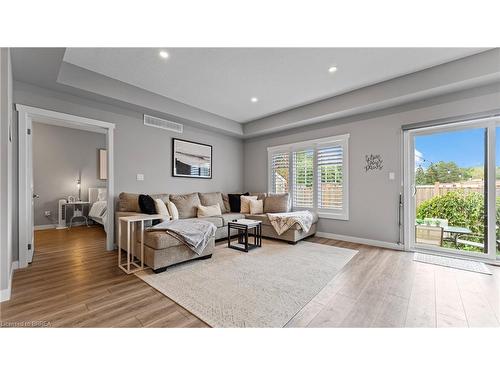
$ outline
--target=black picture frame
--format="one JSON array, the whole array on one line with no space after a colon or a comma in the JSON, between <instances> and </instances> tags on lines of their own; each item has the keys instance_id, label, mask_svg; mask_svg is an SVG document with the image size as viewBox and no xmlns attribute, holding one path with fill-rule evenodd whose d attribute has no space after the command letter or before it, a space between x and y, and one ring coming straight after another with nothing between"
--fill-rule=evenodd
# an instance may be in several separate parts
<instances>
[{"instance_id":1,"label":"black picture frame","mask_svg":"<svg viewBox=\"0 0 500 375\"><path fill-rule=\"evenodd\" d=\"M207 179L212 179L213 175L213 149L212 145L196 142L178 138L172 138L172 177L188 178ZM190 143L196 147L193 147L198 149L202 146L207 148L206 153L207 155L201 155L203 158L208 156L208 148L210 151L209 161L210 165L208 169L208 174L203 174L203 168L198 168L197 170L198 174L193 174L193 167L188 164L184 163L177 159L176 155L178 150L179 145L183 145L188 148Z\"/></svg>"}]
</instances>

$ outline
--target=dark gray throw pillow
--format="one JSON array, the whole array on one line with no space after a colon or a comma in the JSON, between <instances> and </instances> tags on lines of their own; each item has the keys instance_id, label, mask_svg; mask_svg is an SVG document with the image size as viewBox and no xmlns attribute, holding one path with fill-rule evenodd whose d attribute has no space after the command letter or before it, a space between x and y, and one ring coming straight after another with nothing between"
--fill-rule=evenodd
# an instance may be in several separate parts
<instances>
[{"instance_id":1,"label":"dark gray throw pillow","mask_svg":"<svg viewBox=\"0 0 500 375\"><path fill-rule=\"evenodd\" d=\"M229 204L230 204L231 212L235 212L240 213L241 209L241 198L240 198L242 195L247 196L251 195L247 192L248 193L238 194L228 194Z\"/></svg>"},{"instance_id":2,"label":"dark gray throw pillow","mask_svg":"<svg viewBox=\"0 0 500 375\"><path fill-rule=\"evenodd\" d=\"M141 210L141 212L147 214L152 215L157 214L154 200L151 196L147 195L141 194L138 199L139 206ZM153 220L152 224L155 225L161 222L159 221L161 220Z\"/></svg>"}]
</instances>

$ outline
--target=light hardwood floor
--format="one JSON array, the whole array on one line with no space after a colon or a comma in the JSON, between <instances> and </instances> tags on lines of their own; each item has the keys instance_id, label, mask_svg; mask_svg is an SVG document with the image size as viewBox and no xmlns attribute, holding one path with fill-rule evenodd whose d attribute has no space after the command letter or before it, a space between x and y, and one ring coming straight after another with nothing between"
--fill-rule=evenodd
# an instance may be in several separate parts
<instances>
[{"instance_id":1,"label":"light hardwood floor","mask_svg":"<svg viewBox=\"0 0 500 375\"><path fill-rule=\"evenodd\" d=\"M491 276L414 262L413 254L315 237L308 241L358 250L359 252L329 284L286 325L290 327L496 327L500 326L500 268L491 266L495 274ZM31 324L54 327L207 327L205 323L133 275L126 275L116 266L116 252L106 252L104 232L98 227L77 227L70 230L49 230L35 232L36 251L33 263L26 269L14 273L12 300L0 304L2 326Z\"/></svg>"}]
</instances>

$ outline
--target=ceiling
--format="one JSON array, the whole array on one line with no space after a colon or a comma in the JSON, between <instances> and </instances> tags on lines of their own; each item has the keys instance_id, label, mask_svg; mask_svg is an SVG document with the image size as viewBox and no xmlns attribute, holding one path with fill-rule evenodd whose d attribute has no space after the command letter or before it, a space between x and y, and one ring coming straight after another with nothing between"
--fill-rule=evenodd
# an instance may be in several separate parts
<instances>
[{"instance_id":1,"label":"ceiling","mask_svg":"<svg viewBox=\"0 0 500 375\"><path fill-rule=\"evenodd\" d=\"M63 58L65 62L123 82L237 122L244 123L289 109L421 70L484 51L476 48L184 48L67 48ZM168 51L169 57L165 60L158 55L161 50ZM332 74L327 70L333 65L339 70ZM258 98L257 102L251 102L252 97Z\"/></svg>"}]
</instances>

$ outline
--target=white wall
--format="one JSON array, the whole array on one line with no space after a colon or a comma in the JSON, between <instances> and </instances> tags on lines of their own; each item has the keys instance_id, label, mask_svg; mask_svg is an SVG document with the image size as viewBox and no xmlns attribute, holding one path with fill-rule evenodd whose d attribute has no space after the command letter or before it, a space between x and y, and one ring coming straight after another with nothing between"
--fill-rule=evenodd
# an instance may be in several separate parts
<instances>
[{"instance_id":1,"label":"white wall","mask_svg":"<svg viewBox=\"0 0 500 375\"><path fill-rule=\"evenodd\" d=\"M245 189L251 191L267 191L267 147L307 140L348 133L350 134L349 154L349 175L350 183L349 190L350 212L348 221L320 219L317 231L393 243L399 240L398 217L398 198L401 191L402 165L402 138L401 125L491 110L500 108L500 83L468 90L394 108L338 120L333 120L245 141L244 163L245 167L244 182ZM365 172L363 168L365 154L382 154L385 166L382 171ZM388 174L391 170L397 175L394 181L389 181Z\"/></svg>"},{"instance_id":2,"label":"white wall","mask_svg":"<svg viewBox=\"0 0 500 375\"><path fill-rule=\"evenodd\" d=\"M12 136L9 138L10 128L13 122L12 87L12 73L10 53L9 49L1 47L0 52L0 206L1 210L0 215L0 285L1 293L0 300L4 300L10 298L10 289L12 269L13 251L13 236L14 228L11 223L13 218L13 187L12 183L13 179L12 170L13 157Z\"/></svg>"}]
</instances>

